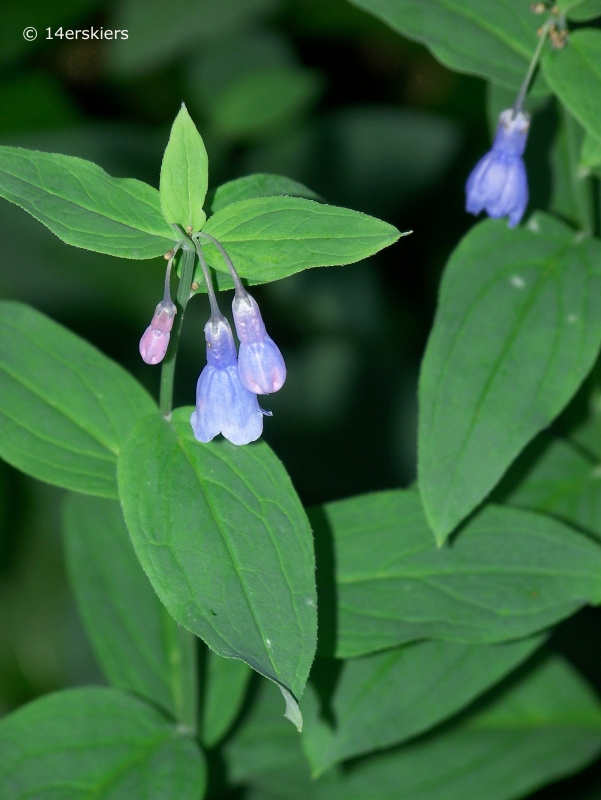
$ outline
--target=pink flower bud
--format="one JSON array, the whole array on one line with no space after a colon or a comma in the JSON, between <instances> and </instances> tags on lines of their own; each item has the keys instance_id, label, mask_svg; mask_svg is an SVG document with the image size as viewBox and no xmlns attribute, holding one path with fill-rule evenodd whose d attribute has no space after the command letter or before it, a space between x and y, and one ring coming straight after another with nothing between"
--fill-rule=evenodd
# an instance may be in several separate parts
<instances>
[{"instance_id":1,"label":"pink flower bud","mask_svg":"<svg viewBox=\"0 0 601 800\"><path fill-rule=\"evenodd\" d=\"M163 359L167 350L176 309L175 305L169 300L163 300L157 306L150 325L146 330L141 338L139 348L141 356L145 363L152 365L160 363Z\"/></svg>"}]
</instances>

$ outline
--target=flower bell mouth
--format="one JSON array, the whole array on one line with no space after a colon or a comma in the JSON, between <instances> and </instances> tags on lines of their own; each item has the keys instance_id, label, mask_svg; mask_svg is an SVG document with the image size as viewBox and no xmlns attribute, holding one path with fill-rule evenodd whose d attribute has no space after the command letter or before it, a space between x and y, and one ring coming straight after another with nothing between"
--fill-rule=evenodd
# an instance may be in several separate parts
<instances>
[{"instance_id":1,"label":"flower bell mouth","mask_svg":"<svg viewBox=\"0 0 601 800\"><path fill-rule=\"evenodd\" d=\"M521 111L506 109L501 113L494 142L490 151L477 163L469 177L466 186L466 211L477 214L484 210L492 218L508 217L508 227L515 227L521 219L528 203L528 185L525 165L522 157L526 144L530 123L529 115Z\"/></svg>"}]
</instances>

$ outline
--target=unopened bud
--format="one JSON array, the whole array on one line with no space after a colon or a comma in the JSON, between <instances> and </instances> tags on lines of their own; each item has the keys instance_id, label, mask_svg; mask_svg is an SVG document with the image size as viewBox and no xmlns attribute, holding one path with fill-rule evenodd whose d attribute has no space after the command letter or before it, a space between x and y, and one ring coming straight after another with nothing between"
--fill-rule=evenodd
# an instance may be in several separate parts
<instances>
[{"instance_id":1,"label":"unopened bud","mask_svg":"<svg viewBox=\"0 0 601 800\"><path fill-rule=\"evenodd\" d=\"M163 359L167 350L170 338L170 332L173 326L174 317L177 310L174 304L169 300L163 300L156 307L151 323L142 336L139 347L140 353L145 363L152 365L160 363Z\"/></svg>"}]
</instances>

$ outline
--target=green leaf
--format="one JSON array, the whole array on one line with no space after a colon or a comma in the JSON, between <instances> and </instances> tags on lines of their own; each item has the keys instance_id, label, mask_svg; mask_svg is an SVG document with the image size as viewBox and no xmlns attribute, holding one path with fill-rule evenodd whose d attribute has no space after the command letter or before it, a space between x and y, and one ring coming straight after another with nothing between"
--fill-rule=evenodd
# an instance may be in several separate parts
<instances>
[{"instance_id":1,"label":"green leaf","mask_svg":"<svg viewBox=\"0 0 601 800\"><path fill-rule=\"evenodd\" d=\"M442 63L455 70L477 75L514 90L520 87L537 44L537 30L540 26L540 17L531 13L528 3L517 0L502 0L492 3L487 0L350 0L353 4L373 14L402 34L425 44ZM540 81L534 89L540 93L547 90Z\"/></svg>"},{"instance_id":2,"label":"green leaf","mask_svg":"<svg viewBox=\"0 0 601 800\"><path fill-rule=\"evenodd\" d=\"M579 123L596 137L601 139L601 31L590 28L584 28L571 33L566 46L559 50L546 52L542 60L544 74L553 91Z\"/></svg>"},{"instance_id":3,"label":"green leaf","mask_svg":"<svg viewBox=\"0 0 601 800\"><path fill-rule=\"evenodd\" d=\"M78 158L11 147L0 146L0 196L18 205L42 223L67 244L93 251L126 258L147 259L161 255L172 247L174 235L162 218L158 193L156 189L138 180L113 178L95 164Z\"/></svg>"},{"instance_id":4,"label":"green leaf","mask_svg":"<svg viewBox=\"0 0 601 800\"><path fill-rule=\"evenodd\" d=\"M209 748L213 747L225 736L239 713L248 685L252 672L243 660L223 658L208 649L207 654L205 683L203 697L201 732L201 738L204 745Z\"/></svg>"},{"instance_id":5,"label":"green leaf","mask_svg":"<svg viewBox=\"0 0 601 800\"><path fill-rule=\"evenodd\" d=\"M376 796L381 800L511 800L527 796L538 788L584 767L596 757L601 747L601 710L594 692L564 660L556 657L535 663L531 669L522 671L471 711L415 741L378 756L353 762L344 771L333 770L315 782L311 781L297 739L280 723L273 722L278 699L272 687L265 684L246 722L233 740L225 745L225 757L229 773L236 784L248 787L243 796L252 800L368 800Z\"/></svg>"},{"instance_id":6,"label":"green leaf","mask_svg":"<svg viewBox=\"0 0 601 800\"><path fill-rule=\"evenodd\" d=\"M362 213L301 198L281 197L259 197L236 202L219 209L206 223L203 231L218 239L227 251L240 275L251 283L274 281L311 267L339 265L353 263L369 256L397 241L402 234L392 225ZM201 239L209 264L216 269L228 273L227 268L216 248Z\"/></svg>"},{"instance_id":7,"label":"green leaf","mask_svg":"<svg viewBox=\"0 0 601 800\"><path fill-rule=\"evenodd\" d=\"M528 451L514 465L499 488L502 493L505 488L504 502L517 507L530 509L553 515L601 539L601 470L597 462L565 440L557 439L536 444L535 459L531 459ZM544 448L541 453L541 444Z\"/></svg>"},{"instance_id":8,"label":"green leaf","mask_svg":"<svg viewBox=\"0 0 601 800\"><path fill-rule=\"evenodd\" d=\"M319 693L310 682L301 706L305 723L302 741L314 775L321 774L334 764L345 759L402 742L426 731L458 711L524 661L542 642L541 637L498 645L484 646L463 645L451 642L426 641L340 663L332 697L328 697L328 708L334 724L320 716ZM321 666L324 673L321 683L327 688L328 673L323 666L337 662L318 660L315 667ZM320 687L320 672L313 669L313 679Z\"/></svg>"},{"instance_id":9,"label":"green leaf","mask_svg":"<svg viewBox=\"0 0 601 800\"><path fill-rule=\"evenodd\" d=\"M317 541L321 620L331 617L337 641L327 641L327 626L323 624L319 649L345 659L427 637L469 643L492 643L526 636L548 627L588 603L601 603L601 547L589 538L551 517L507 507L487 506L464 526L451 543L436 548L423 511L417 490L375 493L333 503L309 512ZM332 609L333 580L338 601ZM334 554L328 560L328 547Z\"/></svg>"},{"instance_id":10,"label":"green leaf","mask_svg":"<svg viewBox=\"0 0 601 800\"><path fill-rule=\"evenodd\" d=\"M160 602L136 558L119 503L115 501L72 494L68 496L64 508L64 530L67 570L80 615L98 661L108 681L117 688L130 690L143 697L192 730L196 729L196 640L189 632L178 626Z\"/></svg>"},{"instance_id":11,"label":"green leaf","mask_svg":"<svg viewBox=\"0 0 601 800\"><path fill-rule=\"evenodd\" d=\"M211 120L219 134L234 139L251 140L273 135L297 121L317 99L322 89L322 81L318 71L283 65L253 70L241 75L224 89L211 109Z\"/></svg>"},{"instance_id":12,"label":"green leaf","mask_svg":"<svg viewBox=\"0 0 601 800\"><path fill-rule=\"evenodd\" d=\"M117 497L116 464L119 448L137 421L153 411L156 407L149 395L128 373L89 344L35 310L19 303L3 301L0 305L0 456L14 466L38 479L72 490L105 497Z\"/></svg>"},{"instance_id":13,"label":"green leaf","mask_svg":"<svg viewBox=\"0 0 601 800\"><path fill-rule=\"evenodd\" d=\"M287 177L271 174L259 173L243 177L227 182L216 189L211 204L211 214L216 212L235 202L260 197L267 197L281 195L300 197L315 200L319 199L318 195L302 184Z\"/></svg>"},{"instance_id":14,"label":"green leaf","mask_svg":"<svg viewBox=\"0 0 601 800\"><path fill-rule=\"evenodd\" d=\"M564 0L564 3L560 1L557 5L562 9L567 6L567 15L569 19L582 22L591 20L601 16L601 0Z\"/></svg>"},{"instance_id":15,"label":"green leaf","mask_svg":"<svg viewBox=\"0 0 601 800\"><path fill-rule=\"evenodd\" d=\"M581 769L595 759L601 749L601 707L593 691L566 662L557 657L549 659L510 684L502 694L493 697L489 703L456 723L404 747L390 755L377 757L351 771L344 782L318 795L329 800L363 800L373 796L373 787L378 785L378 800L396 800L401 797L416 800L506 800L523 797L538 788Z\"/></svg>"},{"instance_id":16,"label":"green leaf","mask_svg":"<svg viewBox=\"0 0 601 800\"><path fill-rule=\"evenodd\" d=\"M579 163L582 145L586 132L562 105L559 109L559 124L556 137L550 152L550 161L552 169L552 190L550 210L578 228L592 231L594 224L591 214L592 209L590 189L590 183L587 179L587 171L580 168Z\"/></svg>"},{"instance_id":17,"label":"green leaf","mask_svg":"<svg viewBox=\"0 0 601 800\"><path fill-rule=\"evenodd\" d=\"M159 416L148 417L135 428L121 452L119 463L119 488L125 517L137 554L159 597L176 620L202 638L218 655L242 660L298 698L302 694L316 646L316 610L313 545L308 521L284 467L264 441L239 448L224 440L204 445L194 439L189 421L191 408L175 411L171 425Z\"/></svg>"},{"instance_id":18,"label":"green leaf","mask_svg":"<svg viewBox=\"0 0 601 800\"><path fill-rule=\"evenodd\" d=\"M208 158L204 143L184 104L183 104L173 124L162 162L160 184L160 199L163 215L168 224L179 224L185 229L191 228L193 232L199 231L207 220L203 208L208 185Z\"/></svg>"},{"instance_id":19,"label":"green leaf","mask_svg":"<svg viewBox=\"0 0 601 800\"><path fill-rule=\"evenodd\" d=\"M537 215L526 228L510 231L502 220L488 220L472 228L451 256L442 281L438 309L423 362L420 380L419 461L419 483L428 519L439 543L485 498L523 447L563 409L594 363L601 341L601 245L597 240L576 238L572 229L544 215Z\"/></svg>"},{"instance_id":20,"label":"green leaf","mask_svg":"<svg viewBox=\"0 0 601 800\"><path fill-rule=\"evenodd\" d=\"M584 172L594 172L597 176L601 175L601 138L597 138L587 131L583 140L580 155L580 166Z\"/></svg>"},{"instance_id":21,"label":"green leaf","mask_svg":"<svg viewBox=\"0 0 601 800\"><path fill-rule=\"evenodd\" d=\"M180 800L200 800L204 792L205 770L202 754L193 740L179 731L150 706L120 690L101 688L80 688L54 693L34 701L5 717L0 723L0 779L3 789L3 800L25 800L29 798L72 800L130 800L143 797L147 800L163 800L168 797Z\"/></svg>"}]
</instances>

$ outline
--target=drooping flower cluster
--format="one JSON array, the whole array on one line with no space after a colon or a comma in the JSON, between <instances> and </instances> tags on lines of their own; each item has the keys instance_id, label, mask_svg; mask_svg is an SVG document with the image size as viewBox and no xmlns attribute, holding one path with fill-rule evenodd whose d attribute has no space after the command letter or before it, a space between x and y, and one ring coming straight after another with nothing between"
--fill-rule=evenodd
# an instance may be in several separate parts
<instances>
[{"instance_id":1,"label":"drooping flower cluster","mask_svg":"<svg viewBox=\"0 0 601 800\"><path fill-rule=\"evenodd\" d=\"M263 427L263 416L272 414L260 408L257 395L278 391L284 384L286 377L286 367L280 350L267 333L258 305L253 297L247 292L229 258L219 242L211 240L220 249L230 270L236 289L232 305L233 317L240 344L238 355L232 330L226 318L221 314L203 253L199 243L195 241L196 250L206 282L212 313L204 329L205 334L207 363L201 373L197 383L195 410L190 418L195 438L204 443L210 442L219 432L235 445L247 444L259 438ZM165 281L165 297L158 306L150 326L145 332L140 343L140 351L147 364L158 364L165 355L176 309L169 296L169 280L172 256Z\"/></svg>"},{"instance_id":2,"label":"drooping flower cluster","mask_svg":"<svg viewBox=\"0 0 601 800\"><path fill-rule=\"evenodd\" d=\"M528 187L526 171L522 156L525 149L530 122L529 115L523 112L506 109L501 113L495 139L491 150L477 163L469 177L466 186L466 210L474 215L485 209L490 217L496 218L508 216L508 227L515 227L522 218L528 202Z\"/></svg>"}]
</instances>

